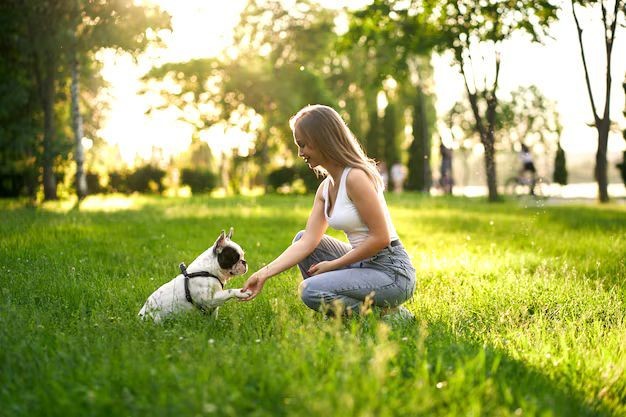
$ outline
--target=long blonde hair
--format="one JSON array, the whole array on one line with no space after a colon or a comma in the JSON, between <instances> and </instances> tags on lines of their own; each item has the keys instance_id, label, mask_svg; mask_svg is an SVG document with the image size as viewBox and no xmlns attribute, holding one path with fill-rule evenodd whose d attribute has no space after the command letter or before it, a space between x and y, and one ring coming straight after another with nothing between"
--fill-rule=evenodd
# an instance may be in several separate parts
<instances>
[{"instance_id":1,"label":"long blonde hair","mask_svg":"<svg viewBox=\"0 0 626 417\"><path fill-rule=\"evenodd\" d=\"M326 158L343 166L359 168L364 171L379 190L384 187L382 179L376 167L376 162L365 154L360 144L348 127L341 116L332 108L327 106L318 104L305 106L292 117L289 122L295 140L299 138L312 145ZM320 166L315 168L316 173L326 176L328 173Z\"/></svg>"}]
</instances>

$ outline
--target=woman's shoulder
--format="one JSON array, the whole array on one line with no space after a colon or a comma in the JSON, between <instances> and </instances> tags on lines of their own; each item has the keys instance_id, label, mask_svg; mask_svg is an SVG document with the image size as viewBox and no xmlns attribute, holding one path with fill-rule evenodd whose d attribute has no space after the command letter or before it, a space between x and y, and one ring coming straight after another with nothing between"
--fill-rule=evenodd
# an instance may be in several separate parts
<instances>
[{"instance_id":1,"label":"woman's shoulder","mask_svg":"<svg viewBox=\"0 0 626 417\"><path fill-rule=\"evenodd\" d=\"M356 167L349 168L346 178L346 184L348 191L356 190L357 191L370 188L375 188L375 186L371 179L364 169Z\"/></svg>"}]
</instances>

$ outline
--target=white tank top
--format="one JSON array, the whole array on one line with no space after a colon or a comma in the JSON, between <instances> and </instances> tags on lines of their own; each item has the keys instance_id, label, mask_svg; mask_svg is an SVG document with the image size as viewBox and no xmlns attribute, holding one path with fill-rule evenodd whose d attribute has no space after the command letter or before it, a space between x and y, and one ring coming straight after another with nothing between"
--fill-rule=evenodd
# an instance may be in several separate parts
<instances>
[{"instance_id":1,"label":"white tank top","mask_svg":"<svg viewBox=\"0 0 626 417\"><path fill-rule=\"evenodd\" d=\"M328 223L334 229L344 231L352 247L355 248L367 238L369 234L369 228L365 225L360 216L356 207L350 199L347 193L346 186L346 179L351 167L346 167L342 173L338 189L336 200L330 217L328 213L328 203L329 199L328 192L330 182L332 179L330 176L325 179L323 188L324 208L324 213ZM377 193L383 208L389 233L391 240L397 240L398 236L392 222L382 188Z\"/></svg>"}]
</instances>

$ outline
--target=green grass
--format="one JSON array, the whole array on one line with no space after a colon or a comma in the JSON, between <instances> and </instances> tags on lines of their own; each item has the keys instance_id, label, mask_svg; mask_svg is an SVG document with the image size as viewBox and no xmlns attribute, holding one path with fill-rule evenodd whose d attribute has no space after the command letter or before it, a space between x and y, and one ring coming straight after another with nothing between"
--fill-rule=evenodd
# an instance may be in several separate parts
<instances>
[{"instance_id":1,"label":"green grass","mask_svg":"<svg viewBox=\"0 0 626 417\"><path fill-rule=\"evenodd\" d=\"M418 270L417 290L408 307L418 316L418 324L385 325L375 314L348 320L324 320L301 304L297 294L298 274L295 268L269 281L260 297L249 303L232 302L222 307L217 322L194 312L159 325L139 321L135 316L150 292L176 275L178 262L188 262L213 243L220 230L235 226L235 240L245 248L252 270L272 260L304 226L312 197L207 198L173 199L143 197L88 199L79 212L60 202L35 209L14 201L0 201L0 415L13 416L247 416L626 416L626 206L617 204L605 206L523 207L516 203L490 204L477 200L453 198L426 198L409 194L388 197L396 227ZM246 277L236 277L228 286L239 287Z\"/></svg>"}]
</instances>

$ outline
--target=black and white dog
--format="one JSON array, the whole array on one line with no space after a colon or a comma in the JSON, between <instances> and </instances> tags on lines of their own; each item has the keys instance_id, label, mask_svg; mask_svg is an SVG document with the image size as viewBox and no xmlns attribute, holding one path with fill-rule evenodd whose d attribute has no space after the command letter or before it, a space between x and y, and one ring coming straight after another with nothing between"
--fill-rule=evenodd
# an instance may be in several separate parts
<instances>
[{"instance_id":1,"label":"black and white dog","mask_svg":"<svg viewBox=\"0 0 626 417\"><path fill-rule=\"evenodd\" d=\"M247 298L251 292L241 292L241 289L230 289L226 290L222 287L232 276L245 274L248 268L242 248L236 243L231 240L233 231L232 227L227 235L223 230L214 245L199 256L186 268L184 262L180 264L181 274L163 285L150 295L138 314L142 318L152 318L155 322L159 322L168 315L182 311L197 309L210 313L216 319L219 306L233 298Z\"/></svg>"}]
</instances>

